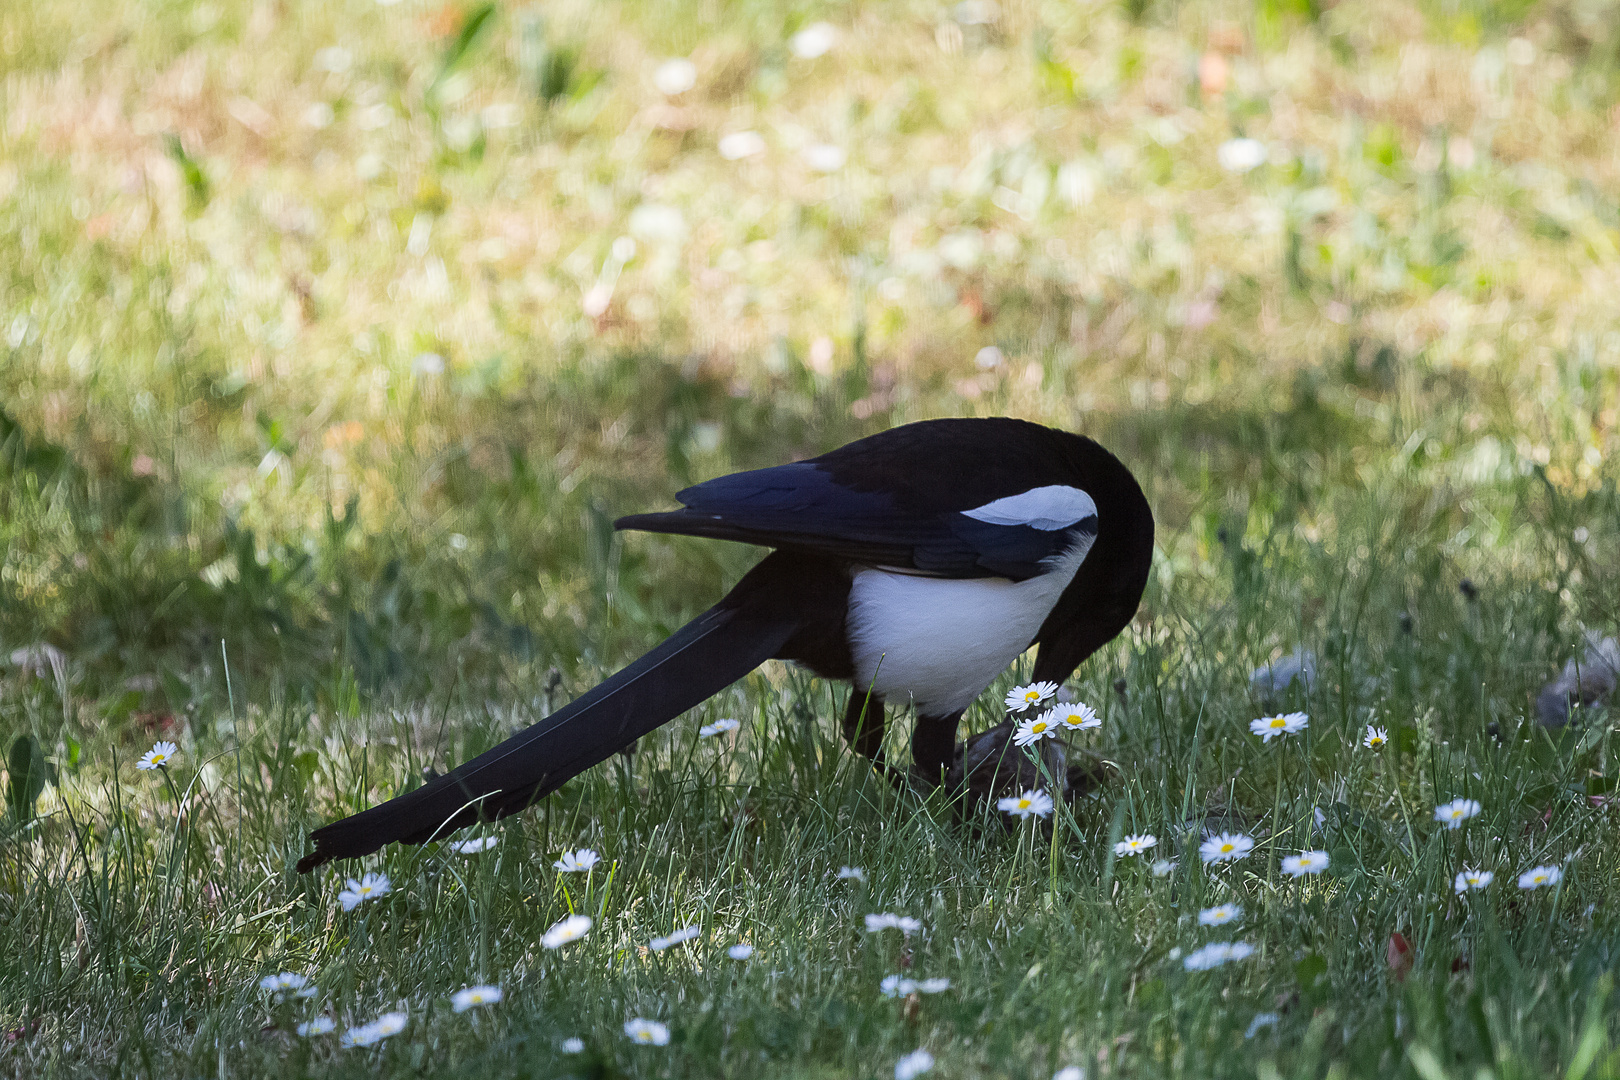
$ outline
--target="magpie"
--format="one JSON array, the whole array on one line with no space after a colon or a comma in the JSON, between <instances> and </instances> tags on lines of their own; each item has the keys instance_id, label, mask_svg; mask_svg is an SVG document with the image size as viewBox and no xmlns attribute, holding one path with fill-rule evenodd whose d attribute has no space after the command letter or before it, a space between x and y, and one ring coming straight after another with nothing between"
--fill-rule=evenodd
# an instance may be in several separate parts
<instances>
[{"instance_id":1,"label":"magpie","mask_svg":"<svg viewBox=\"0 0 1620 1080\"><path fill-rule=\"evenodd\" d=\"M1039 645L1032 679L1059 683L1125 627L1136 612L1149 573L1154 533L1152 513L1137 481L1118 459L1089 438L1011 418L933 420L904 425L808 460L720 477L678 492L679 510L621 517L615 528L739 541L772 549L724 598L648 653L573 702L495 747L404 795L314 831L314 850L297 864L304 873L332 859L362 857L392 842L418 844L525 809L581 772L725 688L769 658L795 662L818 675L854 685L841 728L852 749L884 769L885 705L914 705L913 775L936 786L959 760L957 726L967 706L1027 648Z\"/></svg>"}]
</instances>

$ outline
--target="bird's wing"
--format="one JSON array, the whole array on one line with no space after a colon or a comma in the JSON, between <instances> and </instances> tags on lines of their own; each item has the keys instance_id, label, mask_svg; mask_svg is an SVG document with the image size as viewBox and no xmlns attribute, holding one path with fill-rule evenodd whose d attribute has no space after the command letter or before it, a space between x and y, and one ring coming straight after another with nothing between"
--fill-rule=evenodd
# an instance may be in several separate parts
<instances>
[{"instance_id":1,"label":"bird's wing","mask_svg":"<svg viewBox=\"0 0 1620 1080\"><path fill-rule=\"evenodd\" d=\"M831 469L819 461L810 461L724 476L678 492L683 509L666 513L635 515L617 520L616 527L741 541L765 546L814 551L861 564L907 569L922 575L955 578L998 576L1021 580L1043 573L1043 564L1076 543L1075 531L1095 531L1095 508L1063 511L1058 517L998 512L1009 498L975 503L966 485L937 484L928 489L886 469L881 483L863 482L854 468Z\"/></svg>"}]
</instances>

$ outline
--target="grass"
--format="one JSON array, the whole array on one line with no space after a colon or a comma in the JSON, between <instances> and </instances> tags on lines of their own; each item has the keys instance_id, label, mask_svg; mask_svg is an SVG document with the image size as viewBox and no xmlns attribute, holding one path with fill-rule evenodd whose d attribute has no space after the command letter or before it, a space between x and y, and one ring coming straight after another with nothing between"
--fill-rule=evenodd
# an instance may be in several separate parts
<instances>
[{"instance_id":1,"label":"grass","mask_svg":"<svg viewBox=\"0 0 1620 1080\"><path fill-rule=\"evenodd\" d=\"M886 5L475 5L17 0L0 13L0 643L22 653L0 680L8 803L0 854L0 1069L12 1075L882 1075L920 1046L944 1076L1225 1076L1592 1077L1617 1075L1612 717L1599 706L1558 731L1536 725L1529 698L1593 632L1620 623L1617 450L1620 46L1612 5L1569 2ZM953 823L945 806L897 794L852 761L835 736L843 691L774 664L503 826L486 854L395 848L368 862L394 891L344 914L341 874L294 875L308 830L479 751L578 693L707 605L755 556L731 545L612 534L614 515L665 505L681 483L809 454L908 419L1009 412L1099 436L1142 477L1160 523L1154 575L1137 622L1072 683L1105 719L1088 746L1118 765L1110 783L1044 828ZM397 1008L409 1026L373 1050L292 1034L316 1010L347 1026ZM1263 701L1249 671L1300 646L1317 653L1317 682ZM1203 828L1231 826L1260 838L1248 860L1206 869L1194 853ZM1179 865L1169 878L1110 854L1116 837L1146 830ZM1190 973L1173 954L1224 939L1251 941L1254 957ZM1307 732L1261 745L1247 721L1277 707L1310 712ZM274 1006L257 980L285 969L314 977L318 999ZM697 85L668 98L652 82L664 57L691 56ZM1228 173L1216 151L1236 136L1265 142L1267 164ZM819 18L840 31L827 56L795 57L792 35ZM552 952L539 939L569 911L597 920L587 938ZM505 987L500 1005L454 1015L449 995L483 980ZM1313 846L1332 856L1322 878L1283 878L1279 858ZM669 1048L632 1047L622 1025L638 1015L670 1024ZM946 993L887 1000L881 979L949 977ZM1464 796L1485 810L1455 833L1432 821L1434 805ZM921 919L920 934L866 934L861 916L887 910ZM134 760L160 737L182 747L168 772L136 772ZM1521 893L1514 879L1538 862L1564 866L1560 888ZM551 860L580 845L606 857L590 875L558 875ZM1492 887L1459 900L1449 884L1461 865L1495 869ZM1201 929L1195 913L1224 900L1246 909L1235 927ZM718 138L757 130L766 150L728 162ZM693 923L698 939L654 954L644 944ZM805 153L825 142L848 160L822 174ZM740 718L738 733L699 741L699 724ZM969 716L983 729L1015 670ZM1382 754L1359 745L1369 722L1391 731Z\"/></svg>"}]
</instances>

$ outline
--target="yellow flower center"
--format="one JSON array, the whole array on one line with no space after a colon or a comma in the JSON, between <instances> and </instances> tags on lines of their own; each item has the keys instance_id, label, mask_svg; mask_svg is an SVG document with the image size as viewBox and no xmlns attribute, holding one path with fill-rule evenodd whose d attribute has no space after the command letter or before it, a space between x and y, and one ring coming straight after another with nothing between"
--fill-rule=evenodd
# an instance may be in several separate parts
<instances>
[{"instance_id":1,"label":"yellow flower center","mask_svg":"<svg viewBox=\"0 0 1620 1080\"><path fill-rule=\"evenodd\" d=\"M1223 853L1228 853L1235 850L1235 845L1231 843L1226 843L1221 846L1220 851Z\"/></svg>"},{"instance_id":2,"label":"yellow flower center","mask_svg":"<svg viewBox=\"0 0 1620 1080\"><path fill-rule=\"evenodd\" d=\"M1286 726L1286 721L1280 717L1275 717L1270 722L1270 726L1273 728L1281 728Z\"/></svg>"},{"instance_id":3,"label":"yellow flower center","mask_svg":"<svg viewBox=\"0 0 1620 1080\"><path fill-rule=\"evenodd\" d=\"M1037 733L1044 732L1047 726L1044 722L1038 722L1033 725L1032 730Z\"/></svg>"}]
</instances>

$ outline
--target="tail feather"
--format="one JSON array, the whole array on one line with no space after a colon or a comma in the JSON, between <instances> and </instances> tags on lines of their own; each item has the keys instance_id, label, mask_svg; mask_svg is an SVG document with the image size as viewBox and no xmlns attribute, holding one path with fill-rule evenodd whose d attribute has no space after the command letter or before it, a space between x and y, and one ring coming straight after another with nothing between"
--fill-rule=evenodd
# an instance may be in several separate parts
<instances>
[{"instance_id":1,"label":"tail feather","mask_svg":"<svg viewBox=\"0 0 1620 1080\"><path fill-rule=\"evenodd\" d=\"M522 811L578 774L718 692L776 654L798 627L796 621L755 605L740 608L723 601L673 634L665 642L564 708L454 770L388 802L324 826L311 834L316 850L297 864L302 874L332 859L365 856L392 842L420 844L483 820L493 820Z\"/></svg>"}]
</instances>

